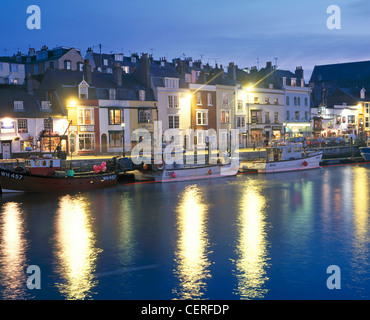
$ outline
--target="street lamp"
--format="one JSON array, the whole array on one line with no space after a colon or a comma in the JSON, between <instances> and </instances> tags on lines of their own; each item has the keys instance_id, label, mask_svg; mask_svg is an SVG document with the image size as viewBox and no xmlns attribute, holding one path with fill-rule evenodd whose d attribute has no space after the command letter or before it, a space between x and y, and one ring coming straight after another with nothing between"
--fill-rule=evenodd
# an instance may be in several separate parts
<instances>
[{"instance_id":1,"label":"street lamp","mask_svg":"<svg viewBox=\"0 0 370 320\"><path fill-rule=\"evenodd\" d=\"M124 158L125 156L125 136L124 138L125 134L125 124L123 121L121 124L122 130L122 134L123 150L122 154Z\"/></svg>"}]
</instances>

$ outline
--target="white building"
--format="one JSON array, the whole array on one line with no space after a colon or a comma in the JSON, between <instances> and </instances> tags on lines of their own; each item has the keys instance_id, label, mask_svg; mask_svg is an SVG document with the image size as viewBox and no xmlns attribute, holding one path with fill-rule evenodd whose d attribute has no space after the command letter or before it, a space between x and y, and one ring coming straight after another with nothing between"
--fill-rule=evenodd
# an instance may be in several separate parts
<instances>
[{"instance_id":1,"label":"white building","mask_svg":"<svg viewBox=\"0 0 370 320\"><path fill-rule=\"evenodd\" d=\"M25 82L25 65L22 63L16 61L15 59L6 57L0 57L0 84L14 84L23 85Z\"/></svg>"}]
</instances>

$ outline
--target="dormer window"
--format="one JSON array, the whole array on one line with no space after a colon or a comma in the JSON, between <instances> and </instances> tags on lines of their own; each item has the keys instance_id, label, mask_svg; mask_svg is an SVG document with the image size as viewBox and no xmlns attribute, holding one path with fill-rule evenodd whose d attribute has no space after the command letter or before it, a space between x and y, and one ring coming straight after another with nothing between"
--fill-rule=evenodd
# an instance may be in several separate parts
<instances>
[{"instance_id":1,"label":"dormer window","mask_svg":"<svg viewBox=\"0 0 370 320\"><path fill-rule=\"evenodd\" d=\"M41 104L41 108L42 110L46 110L49 111L50 109L50 101L42 101Z\"/></svg>"},{"instance_id":2,"label":"dormer window","mask_svg":"<svg viewBox=\"0 0 370 320\"><path fill-rule=\"evenodd\" d=\"M109 99L112 100L116 100L116 90L114 89L109 89Z\"/></svg>"},{"instance_id":3,"label":"dormer window","mask_svg":"<svg viewBox=\"0 0 370 320\"><path fill-rule=\"evenodd\" d=\"M79 98L82 99L88 99L88 90L89 86L87 82L84 79L79 85Z\"/></svg>"},{"instance_id":4,"label":"dormer window","mask_svg":"<svg viewBox=\"0 0 370 320\"><path fill-rule=\"evenodd\" d=\"M166 78L164 79L165 81L165 87L170 88L179 88L179 79L175 78Z\"/></svg>"},{"instance_id":5,"label":"dormer window","mask_svg":"<svg viewBox=\"0 0 370 320\"><path fill-rule=\"evenodd\" d=\"M291 78L291 86L296 86L296 78Z\"/></svg>"},{"instance_id":6,"label":"dormer window","mask_svg":"<svg viewBox=\"0 0 370 320\"><path fill-rule=\"evenodd\" d=\"M136 63L136 57L132 56L131 58L131 62L134 63Z\"/></svg>"},{"instance_id":7,"label":"dormer window","mask_svg":"<svg viewBox=\"0 0 370 320\"><path fill-rule=\"evenodd\" d=\"M141 101L145 101L145 90L139 90L139 100Z\"/></svg>"},{"instance_id":8,"label":"dormer window","mask_svg":"<svg viewBox=\"0 0 370 320\"><path fill-rule=\"evenodd\" d=\"M14 101L14 110L24 110L23 101Z\"/></svg>"}]
</instances>

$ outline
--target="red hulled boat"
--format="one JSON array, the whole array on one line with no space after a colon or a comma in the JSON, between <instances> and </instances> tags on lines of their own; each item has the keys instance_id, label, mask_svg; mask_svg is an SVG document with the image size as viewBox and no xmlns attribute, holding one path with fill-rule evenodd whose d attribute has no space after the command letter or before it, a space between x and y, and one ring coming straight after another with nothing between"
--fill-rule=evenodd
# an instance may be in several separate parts
<instances>
[{"instance_id":1,"label":"red hulled boat","mask_svg":"<svg viewBox=\"0 0 370 320\"><path fill-rule=\"evenodd\" d=\"M60 159L48 157L42 158L33 158L25 159L25 169L17 167L14 170L0 169L0 180L1 190L3 193L10 192L39 192L62 191L76 191L81 190L101 188L115 185L117 182L117 174L114 172L91 171L82 173L75 173L71 170L65 171L61 171Z\"/></svg>"}]
</instances>

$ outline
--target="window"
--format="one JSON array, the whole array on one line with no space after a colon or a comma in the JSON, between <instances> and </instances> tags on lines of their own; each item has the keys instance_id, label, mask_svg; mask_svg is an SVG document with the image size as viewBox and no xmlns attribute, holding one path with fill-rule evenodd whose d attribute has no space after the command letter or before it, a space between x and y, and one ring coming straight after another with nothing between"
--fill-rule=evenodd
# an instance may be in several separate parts
<instances>
[{"instance_id":1,"label":"window","mask_svg":"<svg viewBox=\"0 0 370 320\"><path fill-rule=\"evenodd\" d=\"M4 70L3 69L3 65L4 64L0 63L0 71Z\"/></svg>"},{"instance_id":2,"label":"window","mask_svg":"<svg viewBox=\"0 0 370 320\"><path fill-rule=\"evenodd\" d=\"M165 78L165 87L170 88L178 88L179 86L179 79L171 78Z\"/></svg>"},{"instance_id":3,"label":"window","mask_svg":"<svg viewBox=\"0 0 370 320\"><path fill-rule=\"evenodd\" d=\"M259 104L259 98L258 97L254 97L254 104Z\"/></svg>"},{"instance_id":4,"label":"window","mask_svg":"<svg viewBox=\"0 0 370 320\"><path fill-rule=\"evenodd\" d=\"M41 101L41 108L42 110L46 110L50 111L50 101Z\"/></svg>"},{"instance_id":5,"label":"window","mask_svg":"<svg viewBox=\"0 0 370 320\"><path fill-rule=\"evenodd\" d=\"M260 110L252 110L251 113L251 123L253 124L262 123L262 111Z\"/></svg>"},{"instance_id":6,"label":"window","mask_svg":"<svg viewBox=\"0 0 370 320\"><path fill-rule=\"evenodd\" d=\"M116 100L116 90L114 89L109 89L109 99L112 100Z\"/></svg>"},{"instance_id":7,"label":"window","mask_svg":"<svg viewBox=\"0 0 370 320\"><path fill-rule=\"evenodd\" d=\"M11 64L10 66L11 72L18 72L18 65L16 64Z\"/></svg>"},{"instance_id":8,"label":"window","mask_svg":"<svg viewBox=\"0 0 370 320\"><path fill-rule=\"evenodd\" d=\"M27 133L28 131L28 126L27 119L18 119L18 133Z\"/></svg>"},{"instance_id":9,"label":"window","mask_svg":"<svg viewBox=\"0 0 370 320\"><path fill-rule=\"evenodd\" d=\"M265 104L270 104L270 99L271 98L267 97L265 99Z\"/></svg>"},{"instance_id":10,"label":"window","mask_svg":"<svg viewBox=\"0 0 370 320\"><path fill-rule=\"evenodd\" d=\"M197 105L202 105L201 93L199 91L196 95L196 99Z\"/></svg>"},{"instance_id":11,"label":"window","mask_svg":"<svg viewBox=\"0 0 370 320\"><path fill-rule=\"evenodd\" d=\"M121 109L110 109L108 110L109 114L109 125L119 125L124 122L123 117L123 110Z\"/></svg>"},{"instance_id":12,"label":"window","mask_svg":"<svg viewBox=\"0 0 370 320\"><path fill-rule=\"evenodd\" d=\"M236 127L239 128L244 128L245 126L245 117L243 116L237 116L236 119Z\"/></svg>"},{"instance_id":13,"label":"window","mask_svg":"<svg viewBox=\"0 0 370 320\"><path fill-rule=\"evenodd\" d=\"M308 118L308 111L305 111L305 121L306 121L310 120Z\"/></svg>"},{"instance_id":14,"label":"window","mask_svg":"<svg viewBox=\"0 0 370 320\"><path fill-rule=\"evenodd\" d=\"M238 100L237 109L237 111L243 111L243 101L242 100Z\"/></svg>"},{"instance_id":15,"label":"window","mask_svg":"<svg viewBox=\"0 0 370 320\"><path fill-rule=\"evenodd\" d=\"M299 96L297 99L297 103L299 107L301 104L301 100Z\"/></svg>"},{"instance_id":16,"label":"window","mask_svg":"<svg viewBox=\"0 0 370 320\"><path fill-rule=\"evenodd\" d=\"M274 104L277 105L278 105L278 98L274 98Z\"/></svg>"},{"instance_id":17,"label":"window","mask_svg":"<svg viewBox=\"0 0 370 320\"><path fill-rule=\"evenodd\" d=\"M22 110L24 109L23 102L24 101L14 101L14 110Z\"/></svg>"},{"instance_id":18,"label":"window","mask_svg":"<svg viewBox=\"0 0 370 320\"><path fill-rule=\"evenodd\" d=\"M296 86L296 80L297 79L293 78L291 80L291 86Z\"/></svg>"},{"instance_id":19,"label":"window","mask_svg":"<svg viewBox=\"0 0 370 320\"><path fill-rule=\"evenodd\" d=\"M150 109L143 109L138 111L138 122L141 123L151 123L152 121L152 113Z\"/></svg>"},{"instance_id":20,"label":"window","mask_svg":"<svg viewBox=\"0 0 370 320\"><path fill-rule=\"evenodd\" d=\"M221 123L229 123L230 121L230 110L222 110L221 113Z\"/></svg>"},{"instance_id":21,"label":"window","mask_svg":"<svg viewBox=\"0 0 370 320\"><path fill-rule=\"evenodd\" d=\"M145 90L139 90L139 100L141 101L145 101Z\"/></svg>"},{"instance_id":22,"label":"window","mask_svg":"<svg viewBox=\"0 0 370 320\"><path fill-rule=\"evenodd\" d=\"M64 63L64 69L67 70L71 70L71 61L69 60L65 60Z\"/></svg>"},{"instance_id":23,"label":"window","mask_svg":"<svg viewBox=\"0 0 370 320\"><path fill-rule=\"evenodd\" d=\"M104 66L108 66L108 59L103 59L103 64Z\"/></svg>"},{"instance_id":24,"label":"window","mask_svg":"<svg viewBox=\"0 0 370 320\"><path fill-rule=\"evenodd\" d=\"M355 115L348 115L348 123L351 124L355 124Z\"/></svg>"},{"instance_id":25,"label":"window","mask_svg":"<svg viewBox=\"0 0 370 320\"><path fill-rule=\"evenodd\" d=\"M178 108L179 106L179 99L178 95L169 95L168 98L168 107L171 108Z\"/></svg>"},{"instance_id":26,"label":"window","mask_svg":"<svg viewBox=\"0 0 370 320\"><path fill-rule=\"evenodd\" d=\"M289 106L290 104L290 99L288 95L286 98L286 105Z\"/></svg>"},{"instance_id":27,"label":"window","mask_svg":"<svg viewBox=\"0 0 370 320\"><path fill-rule=\"evenodd\" d=\"M81 72L83 71L83 65L85 65L81 62L78 62L77 65L77 70Z\"/></svg>"},{"instance_id":28,"label":"window","mask_svg":"<svg viewBox=\"0 0 370 320\"><path fill-rule=\"evenodd\" d=\"M290 119L290 111L288 111L290 110L286 111L286 120L289 121Z\"/></svg>"},{"instance_id":29,"label":"window","mask_svg":"<svg viewBox=\"0 0 370 320\"><path fill-rule=\"evenodd\" d=\"M94 109L92 108L78 108L78 113L77 111L78 117L78 125L90 125L94 124Z\"/></svg>"},{"instance_id":30,"label":"window","mask_svg":"<svg viewBox=\"0 0 370 320\"><path fill-rule=\"evenodd\" d=\"M265 123L268 124L270 123L270 112L265 112Z\"/></svg>"},{"instance_id":31,"label":"window","mask_svg":"<svg viewBox=\"0 0 370 320\"><path fill-rule=\"evenodd\" d=\"M299 121L300 113L299 111L295 111L295 121Z\"/></svg>"},{"instance_id":32,"label":"window","mask_svg":"<svg viewBox=\"0 0 370 320\"><path fill-rule=\"evenodd\" d=\"M207 93L207 105L209 106L213 106L213 100L212 93Z\"/></svg>"},{"instance_id":33,"label":"window","mask_svg":"<svg viewBox=\"0 0 370 320\"><path fill-rule=\"evenodd\" d=\"M49 63L49 67L50 69L54 69L54 62L53 61Z\"/></svg>"},{"instance_id":34,"label":"window","mask_svg":"<svg viewBox=\"0 0 370 320\"><path fill-rule=\"evenodd\" d=\"M222 98L223 103L224 105L228 105L229 103L229 95L227 93L223 93Z\"/></svg>"},{"instance_id":35,"label":"window","mask_svg":"<svg viewBox=\"0 0 370 320\"><path fill-rule=\"evenodd\" d=\"M279 113L278 112L274 112L274 123L279 123Z\"/></svg>"},{"instance_id":36,"label":"window","mask_svg":"<svg viewBox=\"0 0 370 320\"><path fill-rule=\"evenodd\" d=\"M297 97L294 97L294 106L297 106Z\"/></svg>"},{"instance_id":37,"label":"window","mask_svg":"<svg viewBox=\"0 0 370 320\"><path fill-rule=\"evenodd\" d=\"M38 65L35 65L34 68L34 74L37 75L38 75L39 71Z\"/></svg>"},{"instance_id":38,"label":"window","mask_svg":"<svg viewBox=\"0 0 370 320\"><path fill-rule=\"evenodd\" d=\"M129 72L129 66L122 66L122 68L123 72L128 74Z\"/></svg>"},{"instance_id":39,"label":"window","mask_svg":"<svg viewBox=\"0 0 370 320\"><path fill-rule=\"evenodd\" d=\"M196 113L196 124L199 125L208 125L208 110L197 110Z\"/></svg>"},{"instance_id":40,"label":"window","mask_svg":"<svg viewBox=\"0 0 370 320\"><path fill-rule=\"evenodd\" d=\"M121 147L123 146L122 139L122 131L109 131L109 147Z\"/></svg>"},{"instance_id":41,"label":"window","mask_svg":"<svg viewBox=\"0 0 370 320\"><path fill-rule=\"evenodd\" d=\"M79 150L82 151L90 151L94 150L94 134L79 134Z\"/></svg>"},{"instance_id":42,"label":"window","mask_svg":"<svg viewBox=\"0 0 370 320\"><path fill-rule=\"evenodd\" d=\"M305 106L308 106L308 98L306 96L305 101Z\"/></svg>"},{"instance_id":43,"label":"window","mask_svg":"<svg viewBox=\"0 0 370 320\"><path fill-rule=\"evenodd\" d=\"M179 116L177 115L169 115L169 129L178 129L179 127Z\"/></svg>"},{"instance_id":44,"label":"window","mask_svg":"<svg viewBox=\"0 0 370 320\"><path fill-rule=\"evenodd\" d=\"M51 131L52 133L53 129L53 122L51 118L45 118L44 121L44 130L49 131Z\"/></svg>"}]
</instances>

